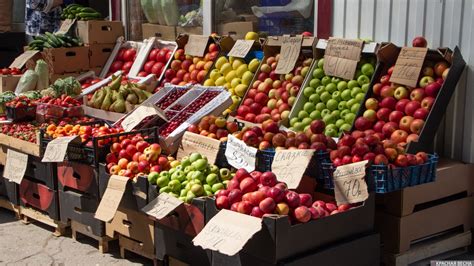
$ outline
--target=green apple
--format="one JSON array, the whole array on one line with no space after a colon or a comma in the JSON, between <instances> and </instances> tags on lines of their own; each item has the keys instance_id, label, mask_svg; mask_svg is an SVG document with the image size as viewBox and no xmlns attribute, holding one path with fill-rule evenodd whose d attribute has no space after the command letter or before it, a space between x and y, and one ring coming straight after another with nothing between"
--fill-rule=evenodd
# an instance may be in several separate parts
<instances>
[{"instance_id":1,"label":"green apple","mask_svg":"<svg viewBox=\"0 0 474 266\"><path fill-rule=\"evenodd\" d=\"M179 180L171 180L170 182L169 180L168 186L172 192L179 192L181 189L181 184Z\"/></svg>"},{"instance_id":2,"label":"green apple","mask_svg":"<svg viewBox=\"0 0 474 266\"><path fill-rule=\"evenodd\" d=\"M191 163L197 161L198 159L202 159L202 155L198 153L192 153L189 157L189 158L191 162Z\"/></svg>"},{"instance_id":3,"label":"green apple","mask_svg":"<svg viewBox=\"0 0 474 266\"><path fill-rule=\"evenodd\" d=\"M185 171L180 170L176 170L171 176L171 180L178 180L179 182L183 182L185 180L186 176L184 172Z\"/></svg>"},{"instance_id":4,"label":"green apple","mask_svg":"<svg viewBox=\"0 0 474 266\"><path fill-rule=\"evenodd\" d=\"M332 97L332 95L328 92L327 91L323 92L320 96L320 99L322 102L327 103Z\"/></svg>"},{"instance_id":5,"label":"green apple","mask_svg":"<svg viewBox=\"0 0 474 266\"><path fill-rule=\"evenodd\" d=\"M323 69L324 63L324 58L321 58L317 63L318 68L319 68Z\"/></svg>"},{"instance_id":6,"label":"green apple","mask_svg":"<svg viewBox=\"0 0 474 266\"><path fill-rule=\"evenodd\" d=\"M348 85L346 81L339 81L337 84L337 88L340 92L344 91L347 87Z\"/></svg>"},{"instance_id":7,"label":"green apple","mask_svg":"<svg viewBox=\"0 0 474 266\"><path fill-rule=\"evenodd\" d=\"M326 127L330 124L334 124L336 120L336 119L333 115L329 114L325 116L323 116L323 121L325 122L326 126Z\"/></svg>"},{"instance_id":8,"label":"green apple","mask_svg":"<svg viewBox=\"0 0 474 266\"><path fill-rule=\"evenodd\" d=\"M189 190L187 189L183 189L180 191L180 195L178 196L182 197L185 197L187 194Z\"/></svg>"},{"instance_id":9,"label":"green apple","mask_svg":"<svg viewBox=\"0 0 474 266\"><path fill-rule=\"evenodd\" d=\"M345 120L343 119L338 119L335 124L337 128L340 128L344 123L345 125Z\"/></svg>"},{"instance_id":10,"label":"green apple","mask_svg":"<svg viewBox=\"0 0 474 266\"><path fill-rule=\"evenodd\" d=\"M159 193L167 193L171 192L171 188L169 186L165 186L165 187L160 188Z\"/></svg>"},{"instance_id":11,"label":"green apple","mask_svg":"<svg viewBox=\"0 0 474 266\"><path fill-rule=\"evenodd\" d=\"M304 110L300 110L302 111L299 111L298 116L299 119L301 120L306 117L309 117L309 113Z\"/></svg>"},{"instance_id":12,"label":"green apple","mask_svg":"<svg viewBox=\"0 0 474 266\"><path fill-rule=\"evenodd\" d=\"M334 91L332 94L332 99L333 99L339 102L340 100L341 102L341 92L339 91Z\"/></svg>"},{"instance_id":13,"label":"green apple","mask_svg":"<svg viewBox=\"0 0 474 266\"><path fill-rule=\"evenodd\" d=\"M359 84L361 86L365 84L369 84L370 82L370 78L368 76L364 75L360 75L357 79L357 81Z\"/></svg>"},{"instance_id":14,"label":"green apple","mask_svg":"<svg viewBox=\"0 0 474 266\"><path fill-rule=\"evenodd\" d=\"M319 79L323 78L325 74L324 73L323 69L321 68L316 68L313 72L313 78Z\"/></svg>"},{"instance_id":15,"label":"green apple","mask_svg":"<svg viewBox=\"0 0 474 266\"><path fill-rule=\"evenodd\" d=\"M352 105L351 110L352 113L357 114L359 109L360 109L360 104L358 103L356 103Z\"/></svg>"},{"instance_id":16,"label":"green apple","mask_svg":"<svg viewBox=\"0 0 474 266\"><path fill-rule=\"evenodd\" d=\"M358 87L359 86L358 82L354 80L350 80L347 85L348 88L351 89L355 87Z\"/></svg>"},{"instance_id":17,"label":"green apple","mask_svg":"<svg viewBox=\"0 0 474 266\"><path fill-rule=\"evenodd\" d=\"M340 101L338 104L338 110L342 111L345 110L346 110L347 106L347 102L345 101Z\"/></svg>"},{"instance_id":18,"label":"green apple","mask_svg":"<svg viewBox=\"0 0 474 266\"><path fill-rule=\"evenodd\" d=\"M330 83L325 86L327 87L325 87L327 92L332 93L336 91L337 90L337 86L333 83Z\"/></svg>"},{"instance_id":19,"label":"green apple","mask_svg":"<svg viewBox=\"0 0 474 266\"><path fill-rule=\"evenodd\" d=\"M224 185L221 183L217 183L213 185L212 186L212 192L215 193L220 190L225 189Z\"/></svg>"},{"instance_id":20,"label":"green apple","mask_svg":"<svg viewBox=\"0 0 474 266\"><path fill-rule=\"evenodd\" d=\"M356 103L358 102L356 100L351 98L351 100L350 98L347 102L347 106L349 109Z\"/></svg>"},{"instance_id":21,"label":"green apple","mask_svg":"<svg viewBox=\"0 0 474 266\"><path fill-rule=\"evenodd\" d=\"M158 183L157 182L157 180L160 176L158 172L152 172L148 174L147 178L149 182L149 183L154 184ZM159 187L163 187L161 186L159 185ZM163 185L166 186L166 185L167 184Z\"/></svg>"},{"instance_id":22,"label":"green apple","mask_svg":"<svg viewBox=\"0 0 474 266\"><path fill-rule=\"evenodd\" d=\"M364 84L361 86L362 92L367 93L367 92L369 88L369 85L371 84Z\"/></svg>"},{"instance_id":23,"label":"green apple","mask_svg":"<svg viewBox=\"0 0 474 266\"><path fill-rule=\"evenodd\" d=\"M207 184L204 184L203 187L205 191L212 191L211 185Z\"/></svg>"},{"instance_id":24,"label":"green apple","mask_svg":"<svg viewBox=\"0 0 474 266\"><path fill-rule=\"evenodd\" d=\"M351 90L349 89L347 89L341 92L341 96L342 100L346 100L347 101L351 99L352 98L351 95Z\"/></svg>"},{"instance_id":25,"label":"green apple","mask_svg":"<svg viewBox=\"0 0 474 266\"><path fill-rule=\"evenodd\" d=\"M167 186L170 181L168 177L164 176L161 176L157 178L156 182L157 186L161 188L162 187L163 187Z\"/></svg>"},{"instance_id":26,"label":"green apple","mask_svg":"<svg viewBox=\"0 0 474 266\"><path fill-rule=\"evenodd\" d=\"M314 110L315 110L315 104L314 104L311 102L306 102L303 107L304 111L305 111L309 114L310 113Z\"/></svg>"},{"instance_id":27,"label":"green apple","mask_svg":"<svg viewBox=\"0 0 474 266\"><path fill-rule=\"evenodd\" d=\"M334 124L329 124L327 125L326 125L325 129L331 129L338 130L338 127Z\"/></svg>"},{"instance_id":28,"label":"green apple","mask_svg":"<svg viewBox=\"0 0 474 266\"><path fill-rule=\"evenodd\" d=\"M330 115L331 111L332 110L326 109L325 109L321 111L321 115L323 119L325 117L329 115Z\"/></svg>"},{"instance_id":29,"label":"green apple","mask_svg":"<svg viewBox=\"0 0 474 266\"><path fill-rule=\"evenodd\" d=\"M306 132L310 127L310 125L308 125L304 127L303 131Z\"/></svg>"},{"instance_id":30,"label":"green apple","mask_svg":"<svg viewBox=\"0 0 474 266\"><path fill-rule=\"evenodd\" d=\"M341 110L340 115L341 118L345 118L346 115L350 113L351 113L349 109L343 109L345 110Z\"/></svg>"},{"instance_id":31,"label":"green apple","mask_svg":"<svg viewBox=\"0 0 474 266\"><path fill-rule=\"evenodd\" d=\"M199 196L203 195L204 191L204 190L203 186L198 184L194 184L194 186L193 184L190 190L194 195L199 197Z\"/></svg>"},{"instance_id":32,"label":"green apple","mask_svg":"<svg viewBox=\"0 0 474 266\"><path fill-rule=\"evenodd\" d=\"M328 76L324 76L321 80L322 85L326 86L327 85L331 83L331 78Z\"/></svg>"},{"instance_id":33,"label":"green apple","mask_svg":"<svg viewBox=\"0 0 474 266\"><path fill-rule=\"evenodd\" d=\"M301 122L297 122L293 127L295 131L299 131L298 132L303 130L304 126Z\"/></svg>"},{"instance_id":34,"label":"green apple","mask_svg":"<svg viewBox=\"0 0 474 266\"><path fill-rule=\"evenodd\" d=\"M318 86L315 91L316 91L316 93L320 95L324 92L326 91L325 86L321 86L323 85L319 86Z\"/></svg>"},{"instance_id":35,"label":"green apple","mask_svg":"<svg viewBox=\"0 0 474 266\"><path fill-rule=\"evenodd\" d=\"M355 87L351 89L351 97L354 98L355 98L355 97L358 93L362 92L361 88L359 87Z\"/></svg>"},{"instance_id":36,"label":"green apple","mask_svg":"<svg viewBox=\"0 0 474 266\"><path fill-rule=\"evenodd\" d=\"M219 172L219 168L215 165L210 165L209 168L209 172L212 173L217 174Z\"/></svg>"},{"instance_id":37,"label":"green apple","mask_svg":"<svg viewBox=\"0 0 474 266\"><path fill-rule=\"evenodd\" d=\"M361 70L362 73L367 76L370 77L372 76L374 72L374 68L373 65L369 64L370 63L366 63L362 65Z\"/></svg>"},{"instance_id":38,"label":"green apple","mask_svg":"<svg viewBox=\"0 0 474 266\"><path fill-rule=\"evenodd\" d=\"M227 168L221 168L219 171L219 175L220 179L225 181L226 180L230 180L231 178L231 171Z\"/></svg>"},{"instance_id":39,"label":"green apple","mask_svg":"<svg viewBox=\"0 0 474 266\"><path fill-rule=\"evenodd\" d=\"M304 88L303 92L304 96L306 96L308 99L314 92L315 94L315 89L312 87L308 87Z\"/></svg>"},{"instance_id":40,"label":"green apple","mask_svg":"<svg viewBox=\"0 0 474 266\"><path fill-rule=\"evenodd\" d=\"M315 111L311 112L309 117L313 120L318 120L322 118L321 116L321 112L318 110L313 110Z\"/></svg>"},{"instance_id":41,"label":"green apple","mask_svg":"<svg viewBox=\"0 0 474 266\"><path fill-rule=\"evenodd\" d=\"M325 135L331 137L336 137L338 136L338 132L334 129L332 128L328 128L330 129L325 129Z\"/></svg>"},{"instance_id":42,"label":"green apple","mask_svg":"<svg viewBox=\"0 0 474 266\"><path fill-rule=\"evenodd\" d=\"M191 161L190 161L189 157L186 156L182 158L181 163L180 165L184 168L191 165Z\"/></svg>"},{"instance_id":43,"label":"green apple","mask_svg":"<svg viewBox=\"0 0 474 266\"><path fill-rule=\"evenodd\" d=\"M344 119L346 122L347 123L352 125L356 117L356 114L352 113L348 113L344 115Z\"/></svg>"},{"instance_id":44,"label":"green apple","mask_svg":"<svg viewBox=\"0 0 474 266\"><path fill-rule=\"evenodd\" d=\"M358 93L355 97L356 101L360 103L363 102L364 98L365 100L365 93L362 92Z\"/></svg>"},{"instance_id":45,"label":"green apple","mask_svg":"<svg viewBox=\"0 0 474 266\"><path fill-rule=\"evenodd\" d=\"M338 103L337 101L333 99L329 99L326 104L327 108L332 111L337 109L338 107Z\"/></svg>"},{"instance_id":46,"label":"green apple","mask_svg":"<svg viewBox=\"0 0 474 266\"><path fill-rule=\"evenodd\" d=\"M317 110L321 112L325 109L326 109L326 107L325 103L320 102L316 104L316 110Z\"/></svg>"},{"instance_id":47,"label":"green apple","mask_svg":"<svg viewBox=\"0 0 474 266\"><path fill-rule=\"evenodd\" d=\"M305 128L307 126L310 125L313 120L314 119L309 118L311 117L307 117L303 119L301 123L303 124L301 125L304 125Z\"/></svg>"},{"instance_id":48,"label":"green apple","mask_svg":"<svg viewBox=\"0 0 474 266\"><path fill-rule=\"evenodd\" d=\"M188 191L188 193L187 193L185 202L187 203L191 203L192 201L196 196L192 191Z\"/></svg>"},{"instance_id":49,"label":"green apple","mask_svg":"<svg viewBox=\"0 0 474 266\"><path fill-rule=\"evenodd\" d=\"M346 123L342 125L339 128L340 133L345 132L350 132L352 127L350 124Z\"/></svg>"},{"instance_id":50,"label":"green apple","mask_svg":"<svg viewBox=\"0 0 474 266\"><path fill-rule=\"evenodd\" d=\"M316 88L321 85L321 80L318 78L314 78L310 81L309 86L315 89Z\"/></svg>"},{"instance_id":51,"label":"green apple","mask_svg":"<svg viewBox=\"0 0 474 266\"><path fill-rule=\"evenodd\" d=\"M218 177L216 173L212 173L208 175L207 175L206 179L206 183L210 185L212 185L218 182L219 181Z\"/></svg>"},{"instance_id":52,"label":"green apple","mask_svg":"<svg viewBox=\"0 0 474 266\"><path fill-rule=\"evenodd\" d=\"M334 110L331 112L331 116L332 115L337 119L341 118L340 117L340 111L338 110Z\"/></svg>"},{"instance_id":53,"label":"green apple","mask_svg":"<svg viewBox=\"0 0 474 266\"><path fill-rule=\"evenodd\" d=\"M205 178L204 174L202 172L198 171L194 171L192 175L191 176L191 180L199 180L201 183L204 182Z\"/></svg>"},{"instance_id":54,"label":"green apple","mask_svg":"<svg viewBox=\"0 0 474 266\"><path fill-rule=\"evenodd\" d=\"M290 126L293 126L297 121L298 123L299 119L298 117L294 117L292 118L291 118L289 122Z\"/></svg>"},{"instance_id":55,"label":"green apple","mask_svg":"<svg viewBox=\"0 0 474 266\"><path fill-rule=\"evenodd\" d=\"M309 98L309 101L313 103L314 104L316 104L320 102L320 98L318 94L314 93L316 94L312 94Z\"/></svg>"},{"instance_id":56,"label":"green apple","mask_svg":"<svg viewBox=\"0 0 474 266\"><path fill-rule=\"evenodd\" d=\"M337 77L332 77L331 82L332 80L332 83L336 84L341 81L341 79Z\"/></svg>"},{"instance_id":57,"label":"green apple","mask_svg":"<svg viewBox=\"0 0 474 266\"><path fill-rule=\"evenodd\" d=\"M184 168L184 173L187 174L190 172L194 171L196 169L191 165L187 166Z\"/></svg>"}]
</instances>

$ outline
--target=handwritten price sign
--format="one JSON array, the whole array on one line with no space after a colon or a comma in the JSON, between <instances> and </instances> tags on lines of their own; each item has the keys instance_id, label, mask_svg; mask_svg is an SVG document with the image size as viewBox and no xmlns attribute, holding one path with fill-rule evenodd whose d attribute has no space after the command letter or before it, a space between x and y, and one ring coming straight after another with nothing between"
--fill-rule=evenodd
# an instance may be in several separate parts
<instances>
[{"instance_id":1,"label":"handwritten price sign","mask_svg":"<svg viewBox=\"0 0 474 266\"><path fill-rule=\"evenodd\" d=\"M28 159L28 155L23 153L8 149L6 159L6 163L3 176L11 181L16 182L14 183L20 184L24 176L25 172L27 168Z\"/></svg>"},{"instance_id":2,"label":"handwritten price sign","mask_svg":"<svg viewBox=\"0 0 474 266\"><path fill-rule=\"evenodd\" d=\"M293 70L300 53L301 49L302 40L302 36L299 35L294 37L284 36L283 38L282 45L280 51L280 58L277 64L275 71L276 74L286 74Z\"/></svg>"},{"instance_id":3,"label":"handwritten price sign","mask_svg":"<svg viewBox=\"0 0 474 266\"><path fill-rule=\"evenodd\" d=\"M95 218L105 222L108 222L112 220L119 206L126 188L126 186L130 179L126 177L116 175L112 175L109 180L107 187L94 216Z\"/></svg>"},{"instance_id":4,"label":"handwritten price sign","mask_svg":"<svg viewBox=\"0 0 474 266\"><path fill-rule=\"evenodd\" d=\"M79 141L79 137L77 136L69 136L67 137L62 137L54 139L50 142L48 144L45 150L44 155L42 159L42 162L63 162L66 154L69 143L73 142L74 141Z\"/></svg>"},{"instance_id":5,"label":"handwritten price sign","mask_svg":"<svg viewBox=\"0 0 474 266\"><path fill-rule=\"evenodd\" d=\"M367 160L355 163L341 166L337 167L333 175L334 186L335 194L336 201L338 205L342 204L355 203L365 201L368 197L368 192L367 185L365 181L366 169Z\"/></svg>"},{"instance_id":6,"label":"handwritten price sign","mask_svg":"<svg viewBox=\"0 0 474 266\"><path fill-rule=\"evenodd\" d=\"M247 146L244 142L238 139L232 135L229 135L226 148L225 155L230 165L238 169L243 168L250 172L254 170L255 168L257 149L252 147Z\"/></svg>"},{"instance_id":7,"label":"handwritten price sign","mask_svg":"<svg viewBox=\"0 0 474 266\"><path fill-rule=\"evenodd\" d=\"M303 175L314 153L314 150L282 150L280 151L276 151L272 164L271 168L277 177L278 180L286 183L289 189L296 189L299 185Z\"/></svg>"},{"instance_id":8,"label":"handwritten price sign","mask_svg":"<svg viewBox=\"0 0 474 266\"><path fill-rule=\"evenodd\" d=\"M223 209L207 223L203 229L193 240L194 246L200 246L206 249L217 251L228 256L232 256L238 253L252 236L261 230L262 226L262 219L239 213Z\"/></svg>"},{"instance_id":9,"label":"handwritten price sign","mask_svg":"<svg viewBox=\"0 0 474 266\"><path fill-rule=\"evenodd\" d=\"M411 47L403 47L400 52L398 57L390 79L390 82L401 84L412 87L416 87L417 83L428 49L429 48Z\"/></svg>"},{"instance_id":10,"label":"handwritten price sign","mask_svg":"<svg viewBox=\"0 0 474 266\"><path fill-rule=\"evenodd\" d=\"M194 152L198 152L207 157L209 162L213 164L215 163L219 150L221 142L217 140L210 138L197 134L186 131L183 136L181 143L181 147L179 148L177 157L179 159L190 154Z\"/></svg>"},{"instance_id":11,"label":"handwritten price sign","mask_svg":"<svg viewBox=\"0 0 474 266\"><path fill-rule=\"evenodd\" d=\"M183 203L184 202L166 193L161 193L158 197L149 203L149 204L142 208L142 211L153 217L154 217L160 220L167 216L170 213Z\"/></svg>"},{"instance_id":12,"label":"handwritten price sign","mask_svg":"<svg viewBox=\"0 0 474 266\"><path fill-rule=\"evenodd\" d=\"M254 43L254 40L237 40L236 42L228 54L229 58L231 56L241 58L245 58L248 53L252 47Z\"/></svg>"},{"instance_id":13,"label":"handwritten price sign","mask_svg":"<svg viewBox=\"0 0 474 266\"><path fill-rule=\"evenodd\" d=\"M185 53L186 55L202 57L204 54L209 38L208 36L198 35L189 35L188 41L186 45L185 46Z\"/></svg>"},{"instance_id":14,"label":"handwritten price sign","mask_svg":"<svg viewBox=\"0 0 474 266\"><path fill-rule=\"evenodd\" d=\"M353 79L357 68L357 64L360 59L360 55L362 51L363 41L357 40L352 40L336 38L330 38L327 44L324 59L324 70L327 75L338 77L349 80L349 79Z\"/></svg>"}]
</instances>

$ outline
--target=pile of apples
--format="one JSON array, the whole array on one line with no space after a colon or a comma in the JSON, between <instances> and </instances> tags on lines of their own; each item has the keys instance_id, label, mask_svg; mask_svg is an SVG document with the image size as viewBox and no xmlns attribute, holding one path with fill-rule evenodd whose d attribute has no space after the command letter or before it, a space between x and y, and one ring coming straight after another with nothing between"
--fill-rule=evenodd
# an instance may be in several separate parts
<instances>
[{"instance_id":1,"label":"pile of apples","mask_svg":"<svg viewBox=\"0 0 474 266\"><path fill-rule=\"evenodd\" d=\"M276 74L275 71L280 55L278 54L274 56L269 56L261 66L257 78L248 91L242 103L237 109L236 118L254 123L261 123L266 120L271 119L277 122L282 121L287 121L291 108L295 102L299 91L305 77L308 73L313 59L300 56L293 71L285 75Z\"/></svg>"},{"instance_id":2,"label":"pile of apples","mask_svg":"<svg viewBox=\"0 0 474 266\"><path fill-rule=\"evenodd\" d=\"M377 165L388 165L394 167L404 167L423 164L427 162L429 156L424 152L419 152L415 155L411 154L405 154L405 147L391 140L381 140L379 134L374 132L371 128L367 130L363 131L356 130L349 134L344 134L339 140L337 144L337 149L330 151L330 158L335 167L367 160Z\"/></svg>"},{"instance_id":3,"label":"pile of apples","mask_svg":"<svg viewBox=\"0 0 474 266\"><path fill-rule=\"evenodd\" d=\"M165 47L161 49L157 48L152 49L149 54L147 60L142 69L137 76L141 77L145 77L150 74L154 74L158 77L160 77L165 68L167 62L169 61L173 54L173 51L172 51Z\"/></svg>"},{"instance_id":4,"label":"pile of apples","mask_svg":"<svg viewBox=\"0 0 474 266\"><path fill-rule=\"evenodd\" d=\"M216 60L215 67L210 73L208 78L203 85L208 86L224 86L231 93L233 104L223 113L225 115L235 110L240 103L246 92L260 64L259 60L255 58L253 59L247 64L243 59L231 57L228 59L223 55Z\"/></svg>"},{"instance_id":5,"label":"pile of apples","mask_svg":"<svg viewBox=\"0 0 474 266\"><path fill-rule=\"evenodd\" d=\"M132 47L133 48L121 48L114 59L114 60L109 69L109 74L108 72L107 76L113 75L112 74L119 70L123 70L124 74L128 74L135 60L137 55L137 51L136 49Z\"/></svg>"},{"instance_id":6,"label":"pile of apples","mask_svg":"<svg viewBox=\"0 0 474 266\"><path fill-rule=\"evenodd\" d=\"M124 139L120 142L113 143L110 148L110 152L106 156L107 169L109 174L123 176L131 178L147 175L151 172L159 172L167 170L171 167L168 158L161 154L161 148L159 144L155 143L151 144L144 140L142 136L137 136Z\"/></svg>"},{"instance_id":7,"label":"pile of apples","mask_svg":"<svg viewBox=\"0 0 474 266\"><path fill-rule=\"evenodd\" d=\"M355 122L355 128L359 130L373 129L376 133L381 133L381 139L389 139L397 143L403 144L418 140L419 135L438 94L449 72L449 65L444 61L440 61L432 66L428 65L423 68L420 77L417 88L412 88L389 82L394 66L390 67L385 75L382 76L379 83L374 84L373 89L373 96L365 101L365 110L362 117L357 118Z\"/></svg>"},{"instance_id":8,"label":"pile of apples","mask_svg":"<svg viewBox=\"0 0 474 266\"><path fill-rule=\"evenodd\" d=\"M234 176L228 168L218 168L217 166L208 164L207 158L198 153L193 153L188 156L182 158L180 161L176 160L170 162L171 167L169 170L160 172L154 171L147 176L151 184L156 184L159 189L159 193L167 193L187 203L191 203L194 198L204 196L212 196L217 192L225 189L225 184Z\"/></svg>"},{"instance_id":9,"label":"pile of apples","mask_svg":"<svg viewBox=\"0 0 474 266\"><path fill-rule=\"evenodd\" d=\"M224 117L217 117L213 115L209 115L202 118L198 125L190 125L187 130L187 131L209 137L223 142L227 141L228 134L231 134L238 131L238 126L236 122L227 121Z\"/></svg>"},{"instance_id":10,"label":"pile of apples","mask_svg":"<svg viewBox=\"0 0 474 266\"><path fill-rule=\"evenodd\" d=\"M322 119L326 123L325 135L333 137L339 136L344 132L349 132L355 119L361 105L369 88L369 84L374 73L375 58L360 60L354 79L349 81L334 77L327 76L324 71L324 59L320 59L313 71L311 80L308 85L304 88L301 96L304 103L301 110L298 111L297 116L291 118L289 122L291 131L302 131L308 128L312 120Z\"/></svg>"},{"instance_id":11,"label":"pile of apples","mask_svg":"<svg viewBox=\"0 0 474 266\"><path fill-rule=\"evenodd\" d=\"M277 122L271 120L267 120L262 123L261 127L257 126L244 128L243 130L233 134L238 138L244 141L248 145L263 150L274 148L277 150L286 149L313 149L317 151L325 151L329 149L336 149L336 142L330 137L325 136L323 133L325 127L324 122L317 120L313 121L308 129L304 132L300 132L296 133L291 131L284 131L279 129Z\"/></svg>"},{"instance_id":12,"label":"pile of apples","mask_svg":"<svg viewBox=\"0 0 474 266\"><path fill-rule=\"evenodd\" d=\"M267 214L271 214L288 215L291 221L297 223L305 223L314 220L346 211L352 208L352 205L345 204L337 206L335 202L326 202L319 200L313 201L312 194L302 193L298 193L287 189L286 183L278 182L275 174L271 172L264 172L254 171L249 173L244 169L239 169L233 178L228 182L226 190L221 190L216 193L216 206L220 209L227 209L256 217L262 217Z\"/></svg>"},{"instance_id":13,"label":"pile of apples","mask_svg":"<svg viewBox=\"0 0 474 266\"><path fill-rule=\"evenodd\" d=\"M208 45L207 53L202 57L198 57L194 56L186 55L184 49L179 49L175 51L174 58L170 64L170 68L165 71L165 75L160 87L155 90L158 91L166 83L170 83L176 85L184 85L190 83L194 84L197 83L202 84L208 72L211 68L219 53L219 48L217 44L213 43Z\"/></svg>"}]
</instances>

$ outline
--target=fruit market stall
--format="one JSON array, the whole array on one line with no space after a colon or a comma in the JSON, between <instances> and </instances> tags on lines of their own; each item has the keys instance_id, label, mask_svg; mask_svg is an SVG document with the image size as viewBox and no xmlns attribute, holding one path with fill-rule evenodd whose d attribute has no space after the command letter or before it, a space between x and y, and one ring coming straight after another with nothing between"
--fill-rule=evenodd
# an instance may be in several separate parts
<instances>
[{"instance_id":1,"label":"fruit market stall","mask_svg":"<svg viewBox=\"0 0 474 266\"><path fill-rule=\"evenodd\" d=\"M439 254L416 252L419 244L428 249L433 235L467 240L472 223L473 166L446 160L430 146L466 63L458 48L397 47L393 44L336 38L325 40L302 35L259 38L252 31L242 39L227 36L181 35L166 41L156 35L142 41L125 41L120 23L101 20L101 15L91 9L74 5L64 9L61 31L37 36L10 68L2 70L0 156L3 172L0 182L0 207L14 210L21 219L38 221L53 228L58 235L65 237L65 229L70 227L74 238L80 234L97 241L100 252L109 252L109 242L118 242L121 258L131 252L148 259L155 264L161 262L191 265L312 265L316 259L324 264L377 265L382 257L386 264L399 264L407 257L425 259ZM160 23L160 32L177 26L172 13L160 18L148 11L146 19ZM143 6L149 5L163 14L171 4L156 5L154 1L142 1ZM188 14L183 20L190 21L195 14ZM420 230L420 224L432 225Z\"/></svg>"}]
</instances>

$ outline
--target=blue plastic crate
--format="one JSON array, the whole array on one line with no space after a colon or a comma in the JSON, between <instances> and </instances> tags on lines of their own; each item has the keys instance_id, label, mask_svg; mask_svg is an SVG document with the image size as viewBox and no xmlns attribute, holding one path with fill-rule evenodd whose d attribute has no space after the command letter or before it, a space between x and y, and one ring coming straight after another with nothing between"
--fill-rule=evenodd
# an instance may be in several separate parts
<instances>
[{"instance_id":1,"label":"blue plastic crate","mask_svg":"<svg viewBox=\"0 0 474 266\"><path fill-rule=\"evenodd\" d=\"M429 157L427 162L421 165L405 167L391 168L385 165L371 165L368 169L366 179L369 190L381 194L403 189L407 187L414 186L435 181L436 175L436 168L439 157L435 154L433 155L428 155ZM321 172L322 174L319 179L325 189L334 189L333 178L333 174L335 168L332 162L323 162L321 165Z\"/></svg>"}]
</instances>

